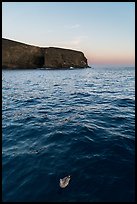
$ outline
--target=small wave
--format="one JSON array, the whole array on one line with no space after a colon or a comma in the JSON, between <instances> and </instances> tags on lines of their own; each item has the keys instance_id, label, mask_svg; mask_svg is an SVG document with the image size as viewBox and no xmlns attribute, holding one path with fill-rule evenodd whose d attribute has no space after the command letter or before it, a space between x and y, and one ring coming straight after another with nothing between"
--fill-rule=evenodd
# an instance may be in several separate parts
<instances>
[{"instance_id":1,"label":"small wave","mask_svg":"<svg viewBox=\"0 0 137 204\"><path fill-rule=\"evenodd\" d=\"M82 98L80 97L90 97L92 95L90 93L82 92L74 92L70 94L70 95L74 96Z\"/></svg>"},{"instance_id":2,"label":"small wave","mask_svg":"<svg viewBox=\"0 0 137 204\"><path fill-rule=\"evenodd\" d=\"M134 105L135 103L136 102L132 99L128 98L122 98L124 99L119 99L115 100L116 104L121 107L126 107L130 105Z\"/></svg>"},{"instance_id":3,"label":"small wave","mask_svg":"<svg viewBox=\"0 0 137 204\"><path fill-rule=\"evenodd\" d=\"M93 142L95 140L87 136L84 137L86 138L90 141Z\"/></svg>"},{"instance_id":4,"label":"small wave","mask_svg":"<svg viewBox=\"0 0 137 204\"><path fill-rule=\"evenodd\" d=\"M30 103L37 104L39 102L38 99L34 98L30 98L32 99L28 99L23 102L26 104L32 104Z\"/></svg>"}]
</instances>

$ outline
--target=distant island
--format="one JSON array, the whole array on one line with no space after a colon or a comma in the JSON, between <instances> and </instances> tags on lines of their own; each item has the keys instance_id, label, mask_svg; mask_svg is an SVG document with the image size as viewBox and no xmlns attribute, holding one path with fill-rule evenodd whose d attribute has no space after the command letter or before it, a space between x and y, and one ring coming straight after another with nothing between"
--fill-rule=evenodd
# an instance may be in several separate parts
<instances>
[{"instance_id":1,"label":"distant island","mask_svg":"<svg viewBox=\"0 0 137 204\"><path fill-rule=\"evenodd\" d=\"M52 68L50 69L67 68L85 68L89 67L87 61L87 60L83 53L79 51L68 49L59 48L53 47L40 47L29 45L11 40L2 38L2 69L35 69L39 68L46 69Z\"/></svg>"}]
</instances>

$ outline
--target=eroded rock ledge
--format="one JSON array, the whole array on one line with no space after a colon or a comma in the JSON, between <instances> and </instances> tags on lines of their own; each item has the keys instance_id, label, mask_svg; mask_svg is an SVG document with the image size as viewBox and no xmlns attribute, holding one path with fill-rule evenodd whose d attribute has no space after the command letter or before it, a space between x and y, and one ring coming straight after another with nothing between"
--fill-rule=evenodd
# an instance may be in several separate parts
<instances>
[{"instance_id":1,"label":"eroded rock ledge","mask_svg":"<svg viewBox=\"0 0 137 204\"><path fill-rule=\"evenodd\" d=\"M84 68L88 67L87 59L86 58L82 52L73 50L60 48L52 47L46 47L46 48L28 45L23 43L18 42L6 39L2 39L2 68L5 69L27 69L48 68L56 68L54 69L61 68L71 68L69 67L78 68Z\"/></svg>"}]
</instances>

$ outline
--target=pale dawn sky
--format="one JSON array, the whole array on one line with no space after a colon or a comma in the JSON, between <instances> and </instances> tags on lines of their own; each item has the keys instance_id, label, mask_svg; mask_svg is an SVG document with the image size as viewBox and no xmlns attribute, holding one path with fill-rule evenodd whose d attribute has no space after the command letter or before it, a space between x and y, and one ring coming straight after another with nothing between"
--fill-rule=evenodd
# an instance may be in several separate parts
<instances>
[{"instance_id":1,"label":"pale dawn sky","mask_svg":"<svg viewBox=\"0 0 137 204\"><path fill-rule=\"evenodd\" d=\"M88 61L88 65L119 65L134 66L135 60L135 2L2 2L2 37L13 40L25 43L42 47L60 47L83 51Z\"/></svg>"}]
</instances>

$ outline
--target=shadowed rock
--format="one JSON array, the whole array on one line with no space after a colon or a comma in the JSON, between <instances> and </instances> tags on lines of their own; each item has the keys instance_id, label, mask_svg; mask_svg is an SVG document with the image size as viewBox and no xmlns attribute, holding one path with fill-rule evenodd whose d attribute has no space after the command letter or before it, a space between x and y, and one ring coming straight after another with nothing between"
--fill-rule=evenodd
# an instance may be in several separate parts
<instances>
[{"instance_id":1,"label":"shadowed rock","mask_svg":"<svg viewBox=\"0 0 137 204\"><path fill-rule=\"evenodd\" d=\"M13 41L5 39L2 39L2 68L35 68L43 66L44 60L43 49L40 48L35 46L32 46L25 44Z\"/></svg>"},{"instance_id":2,"label":"shadowed rock","mask_svg":"<svg viewBox=\"0 0 137 204\"><path fill-rule=\"evenodd\" d=\"M59 48L49 47L50 48L45 48L45 58L44 67L48 67L52 68L56 67L61 68L68 68L72 67L79 68L83 68L88 66L87 64L87 60L82 52L68 49Z\"/></svg>"},{"instance_id":3,"label":"shadowed rock","mask_svg":"<svg viewBox=\"0 0 137 204\"><path fill-rule=\"evenodd\" d=\"M82 52L68 49L58 48L52 47L46 48L42 48L35 46L33 46L18 42L6 39L2 39L2 68L5 69L19 69L26 68L24 69L49 68L68 68L72 67L77 68L84 68L88 67L87 60Z\"/></svg>"}]
</instances>

